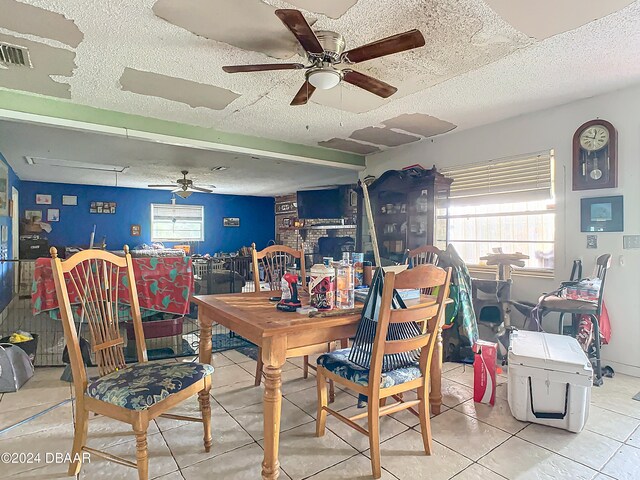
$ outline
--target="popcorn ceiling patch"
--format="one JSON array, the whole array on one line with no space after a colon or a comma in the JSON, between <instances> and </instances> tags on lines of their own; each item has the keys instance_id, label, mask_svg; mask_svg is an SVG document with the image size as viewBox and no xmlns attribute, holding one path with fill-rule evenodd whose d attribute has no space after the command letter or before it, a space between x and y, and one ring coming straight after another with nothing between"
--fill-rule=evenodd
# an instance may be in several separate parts
<instances>
[{"instance_id":1,"label":"popcorn ceiling patch","mask_svg":"<svg viewBox=\"0 0 640 480\"><path fill-rule=\"evenodd\" d=\"M511 0L486 0L490 7L496 11L501 17L512 25L518 30L530 36L540 40L574 29L615 12L631 4L635 0L609 0L604 2L600 0L538 0L534 2L515 2Z\"/></svg>"},{"instance_id":2,"label":"popcorn ceiling patch","mask_svg":"<svg viewBox=\"0 0 640 480\"><path fill-rule=\"evenodd\" d=\"M323 147L346 151L364 155L367 155L380 152L379 148L375 146L361 143L346 139L337 138L333 138L329 140L318 142L318 145Z\"/></svg>"},{"instance_id":3,"label":"popcorn ceiling patch","mask_svg":"<svg viewBox=\"0 0 640 480\"><path fill-rule=\"evenodd\" d=\"M2 27L19 33L36 35L36 36L55 40L72 47L77 47L83 39L83 34L72 20L70 20L63 15L13 0L0 0L1 23Z\"/></svg>"},{"instance_id":4,"label":"popcorn ceiling patch","mask_svg":"<svg viewBox=\"0 0 640 480\"><path fill-rule=\"evenodd\" d=\"M336 20L316 12L302 11L315 28L341 32L349 49L417 27L427 39L426 47L354 65L354 69L371 75L400 89L383 103L370 93L370 100L354 99L352 106L348 96L362 95L345 86L341 105L336 91L326 98L316 94L305 107L295 108L288 105L303 81L303 71L262 72L251 74L224 74L222 65L278 62L263 53L204 38L154 15L155 0L20 0L25 3L71 18L85 37L76 49L75 68L71 77L56 77L57 65L52 70L55 79L70 84L73 103L232 132L314 146L322 140L347 137L348 133L413 111L445 119L463 129L543 109L639 83L640 63L636 61L640 45L640 1L634 2L622 10L540 42L517 30L483 0L360 0ZM119 81L125 67L217 86L242 95L223 111L192 107L183 103L121 90ZM226 10L228 0L210 1L214 13L205 15L190 7L196 0L170 2L190 17L201 15L204 26L235 22L238 37L246 42L269 41L274 37L264 34L262 23L252 30L252 6L241 23L236 18L237 9ZM247 3L258 8L293 8L286 0L257 0ZM294 52L295 40L282 24L272 24L282 38L290 40ZM28 83L14 82L12 87L26 91ZM60 48L58 41L42 39L42 43ZM0 20L0 33L18 37L22 36L2 28ZM295 55L288 61L305 62L305 58ZM7 70L0 69L2 79Z\"/></svg>"},{"instance_id":5,"label":"popcorn ceiling patch","mask_svg":"<svg viewBox=\"0 0 640 480\"><path fill-rule=\"evenodd\" d=\"M275 58L282 59L291 57L298 50L298 43L293 36L274 13L276 9L258 0L182 0L178 2L174 0L158 0L153 7L154 14L175 25L188 30L197 35L248 50L260 52Z\"/></svg>"},{"instance_id":6,"label":"popcorn ceiling patch","mask_svg":"<svg viewBox=\"0 0 640 480\"><path fill-rule=\"evenodd\" d=\"M412 114L403 114L382 122L386 127L390 128L399 129L411 133L417 134L425 137L429 137L445 133L456 128L456 125L429 115L418 113Z\"/></svg>"},{"instance_id":7,"label":"popcorn ceiling patch","mask_svg":"<svg viewBox=\"0 0 640 480\"><path fill-rule=\"evenodd\" d=\"M372 127L367 127L362 129L354 131L350 136L350 138L367 142L379 145L383 145L391 147L402 145L420 140L420 138L412 135L396 132L388 128Z\"/></svg>"},{"instance_id":8,"label":"popcorn ceiling patch","mask_svg":"<svg viewBox=\"0 0 640 480\"><path fill-rule=\"evenodd\" d=\"M320 1L316 0L288 0L289 3L301 9L316 13L325 15L331 18L335 19L339 18L347 12L358 0L324 0Z\"/></svg>"},{"instance_id":9,"label":"popcorn ceiling patch","mask_svg":"<svg viewBox=\"0 0 640 480\"><path fill-rule=\"evenodd\" d=\"M240 96L229 90L211 85L203 84L179 78L167 76L151 72L141 71L126 67L120 79L120 83L123 90L145 95L149 95L179 102L184 103L194 108L199 107L204 107L216 110L222 110Z\"/></svg>"},{"instance_id":10,"label":"popcorn ceiling patch","mask_svg":"<svg viewBox=\"0 0 640 480\"><path fill-rule=\"evenodd\" d=\"M63 98L71 98L70 85L65 82L72 74L75 67L75 52L21 38L0 34L0 41L28 49L30 58L33 68L19 66L0 69L0 86L9 89L21 90L44 95ZM52 79L53 75L62 77L59 81Z\"/></svg>"}]
</instances>

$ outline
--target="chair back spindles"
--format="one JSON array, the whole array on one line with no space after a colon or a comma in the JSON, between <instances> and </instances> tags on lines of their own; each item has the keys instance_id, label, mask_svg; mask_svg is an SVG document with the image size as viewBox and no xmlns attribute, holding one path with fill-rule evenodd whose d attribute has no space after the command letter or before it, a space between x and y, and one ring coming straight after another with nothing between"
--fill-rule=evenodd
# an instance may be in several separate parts
<instances>
[{"instance_id":1,"label":"chair back spindles","mask_svg":"<svg viewBox=\"0 0 640 480\"><path fill-rule=\"evenodd\" d=\"M420 265L427 264L438 265L441 256L443 252L437 247L430 245L425 245L412 250L407 250L407 257L406 262L414 267Z\"/></svg>"},{"instance_id":2,"label":"chair back spindles","mask_svg":"<svg viewBox=\"0 0 640 480\"><path fill-rule=\"evenodd\" d=\"M139 361L146 361L146 350L131 257L125 247L125 258L99 250L86 250L78 253L63 262L58 258L55 249L51 249L54 278L59 305L67 338L73 338L76 345L68 345L74 378L78 375L82 377L84 372L83 362L77 340L76 323L86 324L91 336L90 343L100 377L125 367L124 340L119 327L120 315L120 288L127 288L129 292L131 316L134 324Z\"/></svg>"},{"instance_id":3,"label":"chair back spindles","mask_svg":"<svg viewBox=\"0 0 640 480\"><path fill-rule=\"evenodd\" d=\"M424 245L412 250L407 250L407 254L406 263L413 267L420 265L433 265L438 266L441 257L444 252L438 248L432 245ZM433 293L431 288L422 288L420 292L429 296Z\"/></svg>"},{"instance_id":4,"label":"chair back spindles","mask_svg":"<svg viewBox=\"0 0 640 480\"><path fill-rule=\"evenodd\" d=\"M306 274L304 256L303 250L295 250L289 247L281 245L276 245L270 246L260 251L256 251L255 242L252 246L253 273L254 279L255 291L260 291L260 276L259 272L261 266L264 273L264 278L270 290L279 290L281 287L280 283L283 275L286 273L288 268L294 268L297 258L300 263L300 274L303 287L306 287Z\"/></svg>"}]
</instances>

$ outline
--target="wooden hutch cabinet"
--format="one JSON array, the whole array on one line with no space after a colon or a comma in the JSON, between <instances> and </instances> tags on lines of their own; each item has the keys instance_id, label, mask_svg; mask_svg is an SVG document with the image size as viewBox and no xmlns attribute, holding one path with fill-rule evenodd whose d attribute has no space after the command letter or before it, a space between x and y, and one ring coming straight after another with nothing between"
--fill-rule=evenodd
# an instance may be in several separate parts
<instances>
[{"instance_id":1,"label":"wooden hutch cabinet","mask_svg":"<svg viewBox=\"0 0 640 480\"><path fill-rule=\"evenodd\" d=\"M393 170L387 171L370 184L368 188L375 225L378 245L383 262L403 262L407 251L423 245L434 245L444 249L447 244L448 225L447 212L450 187L453 180L436 171L435 166L428 170L421 169ZM373 260L373 252L365 208L362 187L358 188L358 218L356 236L356 251L364 252L366 260Z\"/></svg>"}]
</instances>

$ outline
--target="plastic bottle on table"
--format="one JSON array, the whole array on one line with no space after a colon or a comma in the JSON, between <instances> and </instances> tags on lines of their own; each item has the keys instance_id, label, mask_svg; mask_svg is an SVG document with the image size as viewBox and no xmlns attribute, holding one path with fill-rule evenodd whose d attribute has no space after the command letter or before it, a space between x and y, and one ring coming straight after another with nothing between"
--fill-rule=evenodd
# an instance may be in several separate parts
<instances>
[{"instance_id":1,"label":"plastic bottle on table","mask_svg":"<svg viewBox=\"0 0 640 480\"><path fill-rule=\"evenodd\" d=\"M354 308L354 267L350 261L348 252L344 252L343 257L336 269L336 308L341 309L349 309Z\"/></svg>"}]
</instances>

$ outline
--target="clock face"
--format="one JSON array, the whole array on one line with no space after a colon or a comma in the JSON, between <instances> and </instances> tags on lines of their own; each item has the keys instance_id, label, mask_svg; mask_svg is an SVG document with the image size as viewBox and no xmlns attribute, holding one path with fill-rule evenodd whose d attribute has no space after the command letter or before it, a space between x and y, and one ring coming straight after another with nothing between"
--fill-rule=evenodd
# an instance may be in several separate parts
<instances>
[{"instance_id":1,"label":"clock face","mask_svg":"<svg viewBox=\"0 0 640 480\"><path fill-rule=\"evenodd\" d=\"M601 125L592 125L584 130L580 135L580 144L586 151L594 151L599 150L608 144L609 140L609 132L607 128Z\"/></svg>"}]
</instances>

